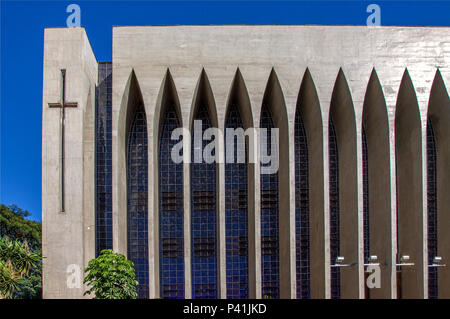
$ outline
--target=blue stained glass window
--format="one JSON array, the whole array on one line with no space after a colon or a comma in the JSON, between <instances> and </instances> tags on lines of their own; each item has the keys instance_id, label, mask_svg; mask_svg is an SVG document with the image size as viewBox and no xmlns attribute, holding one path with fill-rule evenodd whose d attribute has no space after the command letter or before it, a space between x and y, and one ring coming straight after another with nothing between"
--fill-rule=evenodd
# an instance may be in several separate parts
<instances>
[{"instance_id":1,"label":"blue stained glass window","mask_svg":"<svg viewBox=\"0 0 450 319\"><path fill-rule=\"evenodd\" d=\"M246 144L239 144L238 138L234 138L234 163L225 163L225 208L226 230L226 268L227 298L232 299L245 298L249 298L248 275L248 223L247 164L237 162L238 149L246 151ZM243 126L239 111L235 104L231 104L226 123L226 128L243 128ZM227 145L225 145L225 154L227 154Z\"/></svg>"},{"instance_id":2,"label":"blue stained glass window","mask_svg":"<svg viewBox=\"0 0 450 319\"><path fill-rule=\"evenodd\" d=\"M95 159L96 163L95 176L95 186L96 198L95 202L96 220L96 256L104 249L112 249L112 96L112 63L108 62L99 63L98 78L99 85L96 89L96 100L95 121L96 125L95 136L95 148L96 152Z\"/></svg>"},{"instance_id":3,"label":"blue stained glass window","mask_svg":"<svg viewBox=\"0 0 450 319\"><path fill-rule=\"evenodd\" d=\"M260 174L260 180L261 202L261 269L262 291L262 297L280 298L280 275L279 252L279 205L278 182L278 173L272 174ZM266 140L261 139L260 144L261 149L267 149L266 154L270 154L271 150L271 144L269 139L271 135L271 130L274 126L270 112L267 106L263 104L261 112L260 128L267 129Z\"/></svg>"},{"instance_id":4,"label":"blue stained glass window","mask_svg":"<svg viewBox=\"0 0 450 319\"><path fill-rule=\"evenodd\" d=\"M334 124L330 115L329 122L329 189L330 211L330 252L331 264L335 264L336 259L339 255L340 249L339 206L339 175L337 139ZM340 299L340 271L339 267L331 267L331 298L336 299Z\"/></svg>"},{"instance_id":5,"label":"blue stained glass window","mask_svg":"<svg viewBox=\"0 0 450 319\"><path fill-rule=\"evenodd\" d=\"M296 213L295 217L296 243L296 268L297 298L310 298L310 262L309 207L308 151L306 134L303 121L299 110L297 110L295 121L295 197Z\"/></svg>"},{"instance_id":6,"label":"blue stained glass window","mask_svg":"<svg viewBox=\"0 0 450 319\"><path fill-rule=\"evenodd\" d=\"M438 240L437 235L437 158L435 137L431 121L428 117L427 126L427 192L428 214L428 261L429 265L433 264L434 257L437 256ZM428 267L428 293L429 299L434 299L438 298L438 272L436 267Z\"/></svg>"},{"instance_id":7,"label":"blue stained glass window","mask_svg":"<svg viewBox=\"0 0 450 319\"><path fill-rule=\"evenodd\" d=\"M128 136L127 171L127 198L128 214L127 233L128 239L127 243L128 247L128 259L134 263L136 279L139 283L137 287L138 298L149 298L149 273L148 250L148 152L146 116L142 103L137 108Z\"/></svg>"},{"instance_id":8,"label":"blue stained glass window","mask_svg":"<svg viewBox=\"0 0 450 319\"><path fill-rule=\"evenodd\" d=\"M216 207L216 163L194 163L194 134L192 134L192 145L191 181L191 234L192 260L191 264L192 280L192 298L218 298L217 279L217 272ZM211 126L211 122L206 105L202 104L198 107L196 115L193 119L202 121L202 133ZM202 139L202 151L209 142Z\"/></svg>"},{"instance_id":9,"label":"blue stained glass window","mask_svg":"<svg viewBox=\"0 0 450 319\"><path fill-rule=\"evenodd\" d=\"M364 126L362 128L362 151L363 173L363 232L364 254L364 262L366 265L369 261L370 251L370 244L369 209L369 186L368 173L369 175L368 168L368 154L367 141Z\"/></svg>"},{"instance_id":10,"label":"blue stained glass window","mask_svg":"<svg viewBox=\"0 0 450 319\"><path fill-rule=\"evenodd\" d=\"M183 163L175 163L171 158L171 149L179 141L171 140L172 131L180 126L174 105L169 105L166 111L161 131L159 149L159 233L160 239L159 243L160 251L160 292L161 298L184 298L184 217L183 194Z\"/></svg>"}]
</instances>

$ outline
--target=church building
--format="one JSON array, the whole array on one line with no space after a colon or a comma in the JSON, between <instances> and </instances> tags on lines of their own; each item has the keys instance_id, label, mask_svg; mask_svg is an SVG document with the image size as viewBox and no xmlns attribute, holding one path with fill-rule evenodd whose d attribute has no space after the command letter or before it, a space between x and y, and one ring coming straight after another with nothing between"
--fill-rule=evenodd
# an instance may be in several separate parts
<instances>
[{"instance_id":1,"label":"church building","mask_svg":"<svg viewBox=\"0 0 450 319\"><path fill-rule=\"evenodd\" d=\"M211 26L125 26L112 28L112 61L98 61L84 28L46 28L44 36L42 146L43 298L84 298L83 268L104 249L112 249L134 262L139 298L386 298L450 298L450 101L447 88L450 82L450 27L286 26ZM259 133L236 136L237 144L224 143L229 130ZM276 159L276 169L267 173L267 156ZM242 148L242 161L224 160L230 153L233 160ZM174 153L181 154L182 161L174 160ZM186 134L181 137L174 133L180 129ZM204 158L209 150L214 161Z\"/></svg>"}]
</instances>

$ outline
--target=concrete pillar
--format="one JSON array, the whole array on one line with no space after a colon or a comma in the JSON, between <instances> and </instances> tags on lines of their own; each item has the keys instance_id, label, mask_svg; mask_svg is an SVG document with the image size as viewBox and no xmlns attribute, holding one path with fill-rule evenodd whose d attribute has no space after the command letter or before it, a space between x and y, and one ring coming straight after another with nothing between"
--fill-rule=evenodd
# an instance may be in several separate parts
<instances>
[{"instance_id":1,"label":"concrete pillar","mask_svg":"<svg viewBox=\"0 0 450 319\"><path fill-rule=\"evenodd\" d=\"M338 183L339 187L339 200L340 256L345 257L344 264L349 264L352 266L340 268L341 288L341 298L359 298L359 272L358 267L359 263L358 250L359 249L358 240L359 229L358 224L358 198L356 130L355 115L353 104L349 89L342 69L340 69L336 81L331 101L330 112L330 118L332 118L336 132L338 157L339 177ZM336 263L332 259L331 264Z\"/></svg>"},{"instance_id":2,"label":"concrete pillar","mask_svg":"<svg viewBox=\"0 0 450 319\"><path fill-rule=\"evenodd\" d=\"M410 256L410 260L403 262L414 263L414 266L403 266L402 270L398 272L397 293L397 298L424 298L424 277L423 273L424 243L422 197L423 192L422 171L422 139L420 114L415 91L407 70L403 76L398 95L395 117L395 136L397 180L397 214L398 232L397 236L398 244L397 262L401 262L401 256Z\"/></svg>"},{"instance_id":3,"label":"concrete pillar","mask_svg":"<svg viewBox=\"0 0 450 319\"><path fill-rule=\"evenodd\" d=\"M390 169L389 140L389 125L386 105L383 94L382 88L375 70L373 70L368 84L364 100L362 124L366 135L368 158L368 174L369 228L369 247L370 255L376 255L380 264L380 271L381 277L380 288L373 288L365 291L370 294L366 298L376 299L380 298L391 299L391 267L392 263L391 252L393 248L391 240L392 236L391 231L391 214L390 203L391 199L390 190Z\"/></svg>"}]
</instances>

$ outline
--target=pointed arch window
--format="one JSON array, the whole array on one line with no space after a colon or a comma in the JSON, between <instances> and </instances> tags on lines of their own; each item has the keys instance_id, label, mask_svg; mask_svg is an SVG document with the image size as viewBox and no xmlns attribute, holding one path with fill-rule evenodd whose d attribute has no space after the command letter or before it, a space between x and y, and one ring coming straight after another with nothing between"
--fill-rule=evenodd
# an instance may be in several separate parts
<instances>
[{"instance_id":1,"label":"pointed arch window","mask_svg":"<svg viewBox=\"0 0 450 319\"><path fill-rule=\"evenodd\" d=\"M103 249L113 249L112 238L113 233L112 226L112 62L101 62L98 66L98 80L99 84L96 90L96 113L95 118L96 125L95 129L96 141L95 145L96 151L95 157L96 165L96 182L95 186L96 190L96 203L95 207L96 213L96 257Z\"/></svg>"},{"instance_id":2,"label":"pointed arch window","mask_svg":"<svg viewBox=\"0 0 450 319\"><path fill-rule=\"evenodd\" d=\"M364 126L362 126L362 152L363 174L363 236L364 258L364 263L367 264L369 263L370 249L370 235L369 212L369 182L368 155L367 140L365 132Z\"/></svg>"},{"instance_id":3,"label":"pointed arch window","mask_svg":"<svg viewBox=\"0 0 450 319\"><path fill-rule=\"evenodd\" d=\"M296 266L297 298L310 298L310 264L309 221L309 186L308 153L307 138L302 117L299 110L297 110L295 120L295 193L296 199L295 203L296 207L295 221L296 239Z\"/></svg>"},{"instance_id":4,"label":"pointed arch window","mask_svg":"<svg viewBox=\"0 0 450 319\"><path fill-rule=\"evenodd\" d=\"M280 298L280 279L279 244L279 205L278 182L278 172L271 174L260 174L261 202L261 259L262 263L261 267L262 283L262 297ZM267 129L266 140L261 139L260 144L260 149L267 149L266 154L270 154L271 150L271 144L269 141L271 134L271 129L274 128L273 120L267 105L263 104L261 112L260 127Z\"/></svg>"},{"instance_id":5,"label":"pointed arch window","mask_svg":"<svg viewBox=\"0 0 450 319\"><path fill-rule=\"evenodd\" d=\"M333 265L340 253L340 231L339 208L339 167L336 131L331 117L330 115L329 122L329 184L330 218L330 259ZM336 299L340 298L340 272L339 267L331 267L331 298Z\"/></svg>"},{"instance_id":6,"label":"pointed arch window","mask_svg":"<svg viewBox=\"0 0 450 319\"><path fill-rule=\"evenodd\" d=\"M226 232L226 268L227 290L227 298L232 299L245 298L249 298L248 267L248 199L247 158L246 143L238 138L234 138L233 144L234 152L234 162L225 164L225 210ZM230 104L225 127L231 129L243 128L243 124L237 104ZM238 152L245 151L245 163L238 163ZM228 146L225 142L225 153L226 155Z\"/></svg>"},{"instance_id":7,"label":"pointed arch window","mask_svg":"<svg viewBox=\"0 0 450 319\"><path fill-rule=\"evenodd\" d=\"M160 292L161 298L184 298L185 281L184 272L184 217L183 194L183 163L175 163L171 158L171 152L172 148L178 141L171 139L172 131L180 126L179 121L174 105L169 104L166 110L163 118L159 144L159 234L160 238L159 242L160 254Z\"/></svg>"},{"instance_id":8,"label":"pointed arch window","mask_svg":"<svg viewBox=\"0 0 450 319\"><path fill-rule=\"evenodd\" d=\"M217 239L216 192L216 163L194 163L195 144L194 141L195 136L192 133L191 156L191 228L192 262L192 298L218 298L217 279ZM212 127L210 118L207 107L203 102L198 107L194 120L202 120L202 135L206 129ZM202 139L200 152L210 142Z\"/></svg>"},{"instance_id":9,"label":"pointed arch window","mask_svg":"<svg viewBox=\"0 0 450 319\"><path fill-rule=\"evenodd\" d=\"M437 159L435 137L431 120L428 117L427 124L427 193L428 215L428 264L430 265L434 264L434 257L438 256L437 215ZM438 296L438 273L436 267L428 267L428 299L436 299Z\"/></svg>"},{"instance_id":10,"label":"pointed arch window","mask_svg":"<svg viewBox=\"0 0 450 319\"><path fill-rule=\"evenodd\" d=\"M148 153L147 130L146 115L143 105L139 104L135 112L128 135L127 164L127 205L128 209L127 234L128 259L134 263L136 279L139 283L137 287L138 298L149 298L149 272L148 249Z\"/></svg>"}]
</instances>

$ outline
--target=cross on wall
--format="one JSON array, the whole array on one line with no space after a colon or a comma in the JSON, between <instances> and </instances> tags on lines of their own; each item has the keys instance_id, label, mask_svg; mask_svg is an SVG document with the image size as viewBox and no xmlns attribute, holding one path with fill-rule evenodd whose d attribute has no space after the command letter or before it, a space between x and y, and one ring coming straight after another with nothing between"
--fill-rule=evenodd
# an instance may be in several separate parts
<instances>
[{"instance_id":1,"label":"cross on wall","mask_svg":"<svg viewBox=\"0 0 450 319\"><path fill-rule=\"evenodd\" d=\"M61 82L60 86L61 90L60 95L60 101L55 103L48 103L49 108L60 108L60 204L61 212L65 212L65 178L65 130L65 107L77 107L77 102L68 102L65 100L66 80L66 70L61 68Z\"/></svg>"}]
</instances>

